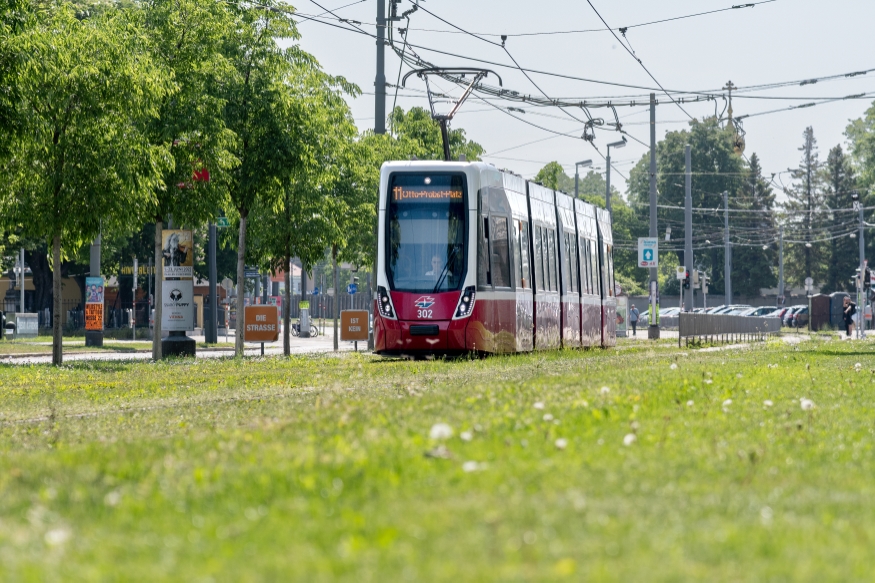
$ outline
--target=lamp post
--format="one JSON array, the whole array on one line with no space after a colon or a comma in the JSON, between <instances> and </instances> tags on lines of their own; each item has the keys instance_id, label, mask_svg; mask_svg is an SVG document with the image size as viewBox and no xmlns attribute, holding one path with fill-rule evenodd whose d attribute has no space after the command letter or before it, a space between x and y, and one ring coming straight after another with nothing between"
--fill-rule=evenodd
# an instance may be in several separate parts
<instances>
[{"instance_id":1,"label":"lamp post","mask_svg":"<svg viewBox=\"0 0 875 583\"><path fill-rule=\"evenodd\" d=\"M625 137L620 141L607 144L606 169L606 208L610 214L612 212L611 199L611 194L610 190L611 188L610 181L611 161L610 152L611 148L624 148L627 142Z\"/></svg>"},{"instance_id":2,"label":"lamp post","mask_svg":"<svg viewBox=\"0 0 875 583\"><path fill-rule=\"evenodd\" d=\"M579 174L578 169L583 166L584 168L592 166L592 159L575 163L575 190L574 192L575 198L579 198Z\"/></svg>"},{"instance_id":3,"label":"lamp post","mask_svg":"<svg viewBox=\"0 0 875 583\"><path fill-rule=\"evenodd\" d=\"M857 332L858 338L865 338L865 322L864 283L863 279L865 275L866 268L865 253L864 227L865 223L864 218L863 206L858 192L852 191L851 196L855 210L857 210L859 215L859 275L857 289L857 305L862 311L859 318L859 324Z\"/></svg>"}]
</instances>

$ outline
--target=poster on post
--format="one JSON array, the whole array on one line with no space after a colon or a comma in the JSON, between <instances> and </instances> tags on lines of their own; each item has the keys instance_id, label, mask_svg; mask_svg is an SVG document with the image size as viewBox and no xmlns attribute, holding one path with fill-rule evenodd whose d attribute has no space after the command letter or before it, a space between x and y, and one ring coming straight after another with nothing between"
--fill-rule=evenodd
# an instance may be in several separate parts
<instances>
[{"instance_id":1,"label":"poster on post","mask_svg":"<svg viewBox=\"0 0 875 583\"><path fill-rule=\"evenodd\" d=\"M193 239L191 230L164 230L162 234L163 250L163 280L170 280L184 278L193 278Z\"/></svg>"},{"instance_id":2,"label":"poster on post","mask_svg":"<svg viewBox=\"0 0 875 583\"><path fill-rule=\"evenodd\" d=\"M86 277L86 304L98 303L103 304L104 302L104 277Z\"/></svg>"},{"instance_id":3,"label":"poster on post","mask_svg":"<svg viewBox=\"0 0 875 583\"><path fill-rule=\"evenodd\" d=\"M193 280L169 281L162 286L162 329L169 331L190 331L194 329L194 313Z\"/></svg>"},{"instance_id":4,"label":"poster on post","mask_svg":"<svg viewBox=\"0 0 875 583\"><path fill-rule=\"evenodd\" d=\"M86 277L85 310L85 327L87 331L102 331L104 328L104 277Z\"/></svg>"}]
</instances>

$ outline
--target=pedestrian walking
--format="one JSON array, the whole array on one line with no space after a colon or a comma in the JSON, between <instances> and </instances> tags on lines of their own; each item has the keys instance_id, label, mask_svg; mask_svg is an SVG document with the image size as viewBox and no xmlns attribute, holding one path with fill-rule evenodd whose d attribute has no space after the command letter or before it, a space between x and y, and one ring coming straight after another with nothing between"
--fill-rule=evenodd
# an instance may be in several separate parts
<instances>
[{"instance_id":1,"label":"pedestrian walking","mask_svg":"<svg viewBox=\"0 0 875 583\"><path fill-rule=\"evenodd\" d=\"M845 325L847 337L851 339L854 329L854 322L853 317L856 313L856 304L848 297L844 297L844 303L843 317Z\"/></svg>"},{"instance_id":2,"label":"pedestrian walking","mask_svg":"<svg viewBox=\"0 0 875 583\"><path fill-rule=\"evenodd\" d=\"M639 319L639 311L633 303L629 312L629 321L632 327L633 331L633 336L637 335L637 326Z\"/></svg>"}]
</instances>

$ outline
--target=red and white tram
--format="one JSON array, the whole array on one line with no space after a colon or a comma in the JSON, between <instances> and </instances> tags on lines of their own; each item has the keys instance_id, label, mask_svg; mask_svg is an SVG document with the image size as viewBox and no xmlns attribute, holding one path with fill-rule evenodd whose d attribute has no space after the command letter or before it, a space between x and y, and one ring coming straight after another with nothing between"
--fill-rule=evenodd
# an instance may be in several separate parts
<instances>
[{"instance_id":1,"label":"red and white tram","mask_svg":"<svg viewBox=\"0 0 875 583\"><path fill-rule=\"evenodd\" d=\"M611 222L608 212L484 163L411 161L385 163L382 168L380 186L376 306L374 312L375 352L385 355L423 356L432 354L507 353L566 347L612 346L616 344L616 300L614 293Z\"/></svg>"}]
</instances>

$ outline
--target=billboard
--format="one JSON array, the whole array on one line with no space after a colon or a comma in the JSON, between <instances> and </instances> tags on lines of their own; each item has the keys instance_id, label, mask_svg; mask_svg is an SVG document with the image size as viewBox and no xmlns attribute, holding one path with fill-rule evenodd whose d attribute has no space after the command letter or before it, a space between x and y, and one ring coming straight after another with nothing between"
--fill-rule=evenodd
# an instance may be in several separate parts
<instances>
[{"instance_id":1,"label":"billboard","mask_svg":"<svg viewBox=\"0 0 875 583\"><path fill-rule=\"evenodd\" d=\"M163 280L169 280L183 278L193 278L193 239L191 230L163 230L162 235L163 273Z\"/></svg>"},{"instance_id":2,"label":"billboard","mask_svg":"<svg viewBox=\"0 0 875 583\"><path fill-rule=\"evenodd\" d=\"M104 277L86 277L86 304L97 304L95 303L104 304Z\"/></svg>"},{"instance_id":3,"label":"billboard","mask_svg":"<svg viewBox=\"0 0 875 583\"><path fill-rule=\"evenodd\" d=\"M194 329L194 311L193 280L166 281L162 286L162 329L169 331L189 331Z\"/></svg>"},{"instance_id":4,"label":"billboard","mask_svg":"<svg viewBox=\"0 0 875 583\"><path fill-rule=\"evenodd\" d=\"M85 308L85 329L88 331L102 331L104 324L104 303L86 303Z\"/></svg>"}]
</instances>

